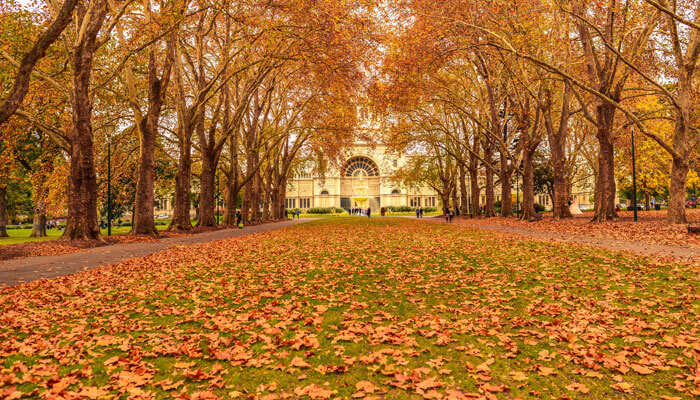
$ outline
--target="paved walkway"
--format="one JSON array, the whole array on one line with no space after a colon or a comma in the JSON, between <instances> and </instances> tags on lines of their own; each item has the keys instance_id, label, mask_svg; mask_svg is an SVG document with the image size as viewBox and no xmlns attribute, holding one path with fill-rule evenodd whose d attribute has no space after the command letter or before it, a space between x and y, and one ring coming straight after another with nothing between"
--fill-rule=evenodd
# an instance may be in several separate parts
<instances>
[{"instance_id":1,"label":"paved walkway","mask_svg":"<svg viewBox=\"0 0 700 400\"><path fill-rule=\"evenodd\" d=\"M495 232L518 235L546 241L553 241L590 246L615 251L624 251L643 256L647 256L689 263L696 263L700 266L700 248L692 246L676 246L609 238L603 238L573 234L547 232L519 227L494 224L492 225L470 224L469 220L457 219L452 224ZM424 221L439 223L445 223L444 218L425 218Z\"/></svg>"},{"instance_id":2,"label":"paved walkway","mask_svg":"<svg viewBox=\"0 0 700 400\"><path fill-rule=\"evenodd\" d=\"M170 247L180 245L190 245L275 230L308 221L303 219L278 222L252 226L241 229L229 229L207 232L193 235L172 237L153 242L125 243L94 248L83 251L61 255L30 257L4 261L0 261L0 286L11 286L46 278L52 278L69 275L80 271L94 268L101 265L114 264L129 258L142 257L165 250Z\"/></svg>"}]
</instances>

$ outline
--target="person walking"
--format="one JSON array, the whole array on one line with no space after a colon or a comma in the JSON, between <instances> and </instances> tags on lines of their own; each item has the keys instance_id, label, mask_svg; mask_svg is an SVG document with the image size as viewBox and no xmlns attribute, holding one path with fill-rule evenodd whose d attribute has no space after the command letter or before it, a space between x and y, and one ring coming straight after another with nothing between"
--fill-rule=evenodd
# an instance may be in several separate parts
<instances>
[{"instance_id":1,"label":"person walking","mask_svg":"<svg viewBox=\"0 0 700 400\"><path fill-rule=\"evenodd\" d=\"M416 218L420 218L420 210L417 206L415 210L416 216Z\"/></svg>"},{"instance_id":2,"label":"person walking","mask_svg":"<svg viewBox=\"0 0 700 400\"><path fill-rule=\"evenodd\" d=\"M300 209L297 209L296 211L296 215L297 219L300 219L300 215L301 213Z\"/></svg>"},{"instance_id":3,"label":"person walking","mask_svg":"<svg viewBox=\"0 0 700 400\"><path fill-rule=\"evenodd\" d=\"M366 211L367 213L367 217L370 218L371 214L371 208L368 207Z\"/></svg>"},{"instance_id":4,"label":"person walking","mask_svg":"<svg viewBox=\"0 0 700 400\"><path fill-rule=\"evenodd\" d=\"M424 210L423 207L419 207L419 218L423 218L424 214Z\"/></svg>"},{"instance_id":5,"label":"person walking","mask_svg":"<svg viewBox=\"0 0 700 400\"><path fill-rule=\"evenodd\" d=\"M235 215L236 221L236 226L240 229L242 229L242 215L240 211L241 210L237 210Z\"/></svg>"},{"instance_id":6,"label":"person walking","mask_svg":"<svg viewBox=\"0 0 700 400\"><path fill-rule=\"evenodd\" d=\"M453 218L455 213L454 209L450 208L448 211L449 223L452 223Z\"/></svg>"}]
</instances>

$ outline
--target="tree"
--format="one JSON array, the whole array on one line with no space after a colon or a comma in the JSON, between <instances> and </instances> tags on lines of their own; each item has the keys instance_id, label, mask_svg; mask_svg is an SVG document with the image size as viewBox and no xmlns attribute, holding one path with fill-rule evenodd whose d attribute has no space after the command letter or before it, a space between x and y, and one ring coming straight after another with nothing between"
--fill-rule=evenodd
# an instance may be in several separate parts
<instances>
[{"instance_id":1,"label":"tree","mask_svg":"<svg viewBox=\"0 0 700 400\"><path fill-rule=\"evenodd\" d=\"M20 106L29 89L29 85L32 72L37 62L43 57L50 46L59 38L61 34L71 21L73 12L79 2L78 0L65 0L52 23L37 38L32 47L23 57L19 63L13 86L6 98L0 104L0 126L6 122L15 112Z\"/></svg>"}]
</instances>

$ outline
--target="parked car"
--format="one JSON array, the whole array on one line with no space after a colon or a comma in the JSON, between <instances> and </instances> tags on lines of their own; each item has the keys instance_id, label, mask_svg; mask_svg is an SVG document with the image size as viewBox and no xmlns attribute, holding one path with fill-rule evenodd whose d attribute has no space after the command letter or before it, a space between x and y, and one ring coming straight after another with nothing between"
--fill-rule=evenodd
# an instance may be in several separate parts
<instances>
[{"instance_id":1,"label":"parked car","mask_svg":"<svg viewBox=\"0 0 700 400\"><path fill-rule=\"evenodd\" d=\"M162 213L164 214L160 214L155 217L158 219L168 219L170 216L168 214Z\"/></svg>"}]
</instances>

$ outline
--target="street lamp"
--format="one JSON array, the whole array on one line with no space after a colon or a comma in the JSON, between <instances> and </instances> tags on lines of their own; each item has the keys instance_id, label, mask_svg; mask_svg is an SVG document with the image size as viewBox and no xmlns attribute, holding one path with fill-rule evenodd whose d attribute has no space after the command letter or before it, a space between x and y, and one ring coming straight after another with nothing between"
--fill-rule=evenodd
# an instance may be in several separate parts
<instances>
[{"instance_id":1,"label":"street lamp","mask_svg":"<svg viewBox=\"0 0 700 400\"><path fill-rule=\"evenodd\" d=\"M219 223L219 215L220 195L219 172L218 169L215 175L216 181L216 185L217 189L215 202L216 206L216 225L220 224Z\"/></svg>"},{"instance_id":2,"label":"street lamp","mask_svg":"<svg viewBox=\"0 0 700 400\"><path fill-rule=\"evenodd\" d=\"M519 196L519 177L518 172L519 172L516 168L516 174L515 172L516 178L516 214L517 218L520 218Z\"/></svg>"},{"instance_id":3,"label":"street lamp","mask_svg":"<svg viewBox=\"0 0 700 400\"><path fill-rule=\"evenodd\" d=\"M475 217L474 216L472 208L471 197L472 185L471 176L470 174L468 178L469 180L468 188L469 194L468 192L467 206L470 219L471 218Z\"/></svg>"},{"instance_id":4,"label":"street lamp","mask_svg":"<svg viewBox=\"0 0 700 400\"><path fill-rule=\"evenodd\" d=\"M108 147L107 156L107 217L108 221L107 226L108 232L108 236L111 236L112 218L111 195L111 135L108 133L107 142Z\"/></svg>"},{"instance_id":5,"label":"street lamp","mask_svg":"<svg viewBox=\"0 0 700 400\"><path fill-rule=\"evenodd\" d=\"M633 188L632 197L634 217L634 222L638 222L637 198L636 172L636 164L635 143L634 126L632 126L631 133L631 143L632 149L631 153L632 157L632 178Z\"/></svg>"}]
</instances>

